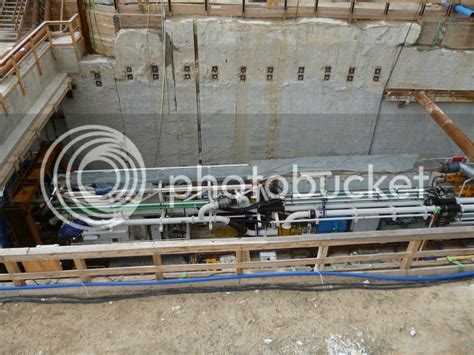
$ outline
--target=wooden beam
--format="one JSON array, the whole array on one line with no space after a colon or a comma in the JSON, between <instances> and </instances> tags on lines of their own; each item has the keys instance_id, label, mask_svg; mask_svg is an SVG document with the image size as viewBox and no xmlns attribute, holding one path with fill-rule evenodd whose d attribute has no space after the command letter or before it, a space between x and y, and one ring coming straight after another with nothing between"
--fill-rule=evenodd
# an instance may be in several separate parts
<instances>
[{"instance_id":1,"label":"wooden beam","mask_svg":"<svg viewBox=\"0 0 474 355\"><path fill-rule=\"evenodd\" d=\"M11 60L12 65L15 73L16 79L17 82L20 87L22 95L25 96L25 89L20 70L18 66L14 57L12 57Z\"/></svg>"},{"instance_id":2,"label":"wooden beam","mask_svg":"<svg viewBox=\"0 0 474 355\"><path fill-rule=\"evenodd\" d=\"M247 250L238 250L237 249L236 254L237 263L240 264L251 261L250 260L250 252ZM239 274L243 274L244 270L243 268L239 267L236 266L236 273Z\"/></svg>"},{"instance_id":3,"label":"wooden beam","mask_svg":"<svg viewBox=\"0 0 474 355\"><path fill-rule=\"evenodd\" d=\"M20 273L20 269L19 268L18 263L14 262L4 262L5 267L8 273L11 274L18 274ZM24 280L14 280L13 282L15 286L22 286L26 284Z\"/></svg>"},{"instance_id":4,"label":"wooden beam","mask_svg":"<svg viewBox=\"0 0 474 355\"><path fill-rule=\"evenodd\" d=\"M422 241L415 241L410 247L410 252L402 252L324 257L316 258L290 259L267 261L245 261L233 263L184 264L162 265L154 257L154 263L159 265L152 265L108 268L86 269L84 265L76 265L76 270L67 270L32 272L12 272L8 274L0 274L0 281L19 280L26 280L31 279L36 280L58 278L75 278L79 277L84 281L91 277L104 276L114 276L154 274L159 279L164 279L164 273L191 273L201 271L229 270L227 271L240 270L236 272L241 274L245 270L257 270L273 268L306 267L310 270L314 264L319 265L325 264L358 263L356 271L374 270L374 260L379 263L379 269L395 268L399 263L382 263L382 261L402 261L403 265L401 269L406 270L410 268L412 260L417 256L427 252L416 252L416 244ZM470 255L474 254L474 248L458 250L442 250L430 251L424 256L435 256L447 254L454 255ZM425 265L433 265L431 260L417 262L417 267ZM450 264L447 259L442 263L435 263L440 266ZM246 259L247 255L243 254L240 259Z\"/></svg>"},{"instance_id":5,"label":"wooden beam","mask_svg":"<svg viewBox=\"0 0 474 355\"><path fill-rule=\"evenodd\" d=\"M405 256L401 262L400 267L402 269L409 269L411 266L415 254L418 250L420 246L423 241L421 240L415 240L417 241L413 241L409 242L407 249L407 255Z\"/></svg>"},{"instance_id":6,"label":"wooden beam","mask_svg":"<svg viewBox=\"0 0 474 355\"><path fill-rule=\"evenodd\" d=\"M161 254L157 253L154 253L153 256L153 260L154 264L156 267L160 267L162 265L162 261ZM156 279L163 279L164 277L163 272L156 271L158 272L155 273Z\"/></svg>"},{"instance_id":7,"label":"wooden beam","mask_svg":"<svg viewBox=\"0 0 474 355\"><path fill-rule=\"evenodd\" d=\"M329 247L326 246L322 246L318 248L317 258L320 261L328 256ZM324 264L325 263L319 262L317 262L314 267L316 271L317 270L321 270L323 268Z\"/></svg>"},{"instance_id":8,"label":"wooden beam","mask_svg":"<svg viewBox=\"0 0 474 355\"><path fill-rule=\"evenodd\" d=\"M74 259L74 263L76 270L87 270L87 266L84 260L82 259ZM81 282L88 283L86 282L90 282L91 278L88 276L80 276Z\"/></svg>"},{"instance_id":9,"label":"wooden beam","mask_svg":"<svg viewBox=\"0 0 474 355\"><path fill-rule=\"evenodd\" d=\"M146 256L152 256L156 251L163 255L193 253L207 253L226 252L240 250L271 250L299 248L317 248L321 246L340 246L370 244L409 242L415 240L446 240L474 238L474 232L471 226L451 227L390 230L363 232L357 232L318 234L314 234L286 237L252 238L232 238L226 239L169 241L137 242L114 244L82 245L78 246L50 246L46 245L38 248L0 249L0 262L7 261L17 261L65 259L107 257Z\"/></svg>"},{"instance_id":10,"label":"wooden beam","mask_svg":"<svg viewBox=\"0 0 474 355\"><path fill-rule=\"evenodd\" d=\"M424 91L427 96L434 102L459 102L474 103L474 90L447 90L427 89L401 88L386 88L384 94L384 96L387 101L408 102L416 101L416 94L421 91Z\"/></svg>"}]
</instances>

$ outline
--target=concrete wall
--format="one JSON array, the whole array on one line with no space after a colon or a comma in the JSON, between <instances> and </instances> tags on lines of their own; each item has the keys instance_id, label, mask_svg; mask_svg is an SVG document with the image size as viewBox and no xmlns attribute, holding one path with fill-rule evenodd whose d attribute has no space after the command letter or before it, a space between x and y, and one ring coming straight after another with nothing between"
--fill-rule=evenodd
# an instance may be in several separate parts
<instances>
[{"instance_id":1,"label":"concrete wall","mask_svg":"<svg viewBox=\"0 0 474 355\"><path fill-rule=\"evenodd\" d=\"M42 76L35 66L26 74L22 77L26 95L22 94L20 86L16 84L16 78L13 74L5 80L0 86L0 93L10 92L10 88L14 87L10 94L5 97L5 103L9 116L6 116L3 110L0 110L0 143L2 143L21 121L25 116L41 94L44 89L52 80L58 72L56 64L46 44L39 48L39 55L41 55L40 63L42 70ZM23 73L28 68L32 66L34 62L34 58L30 58L21 64L20 69Z\"/></svg>"},{"instance_id":2,"label":"concrete wall","mask_svg":"<svg viewBox=\"0 0 474 355\"><path fill-rule=\"evenodd\" d=\"M144 30L122 30L116 39L116 59L94 56L81 61L81 74L75 78L76 88L73 98L63 102L67 120L69 126L87 123L105 124L121 130L139 147L148 166L194 165L201 159L204 164L247 162L253 159L284 158L320 155L372 154L399 152L441 156L457 154L458 150L424 112L414 102L403 109L395 103L383 102L382 93L392 71L389 86L403 87L473 90L474 51L423 50L413 45L421 31L417 23L362 23L350 25L342 21L314 19L296 21L256 21L215 18L166 20L166 50L164 54L161 33ZM473 138L472 106L465 104L442 105L457 123ZM151 65L159 66L159 79L153 80ZM350 66L355 68L352 82L347 80ZM379 80L373 81L376 66L381 68ZM324 80L326 66L331 66L330 79ZM101 86L96 86L95 71L101 74ZM267 80L269 67L273 67L272 80ZM245 67L245 81L241 80L241 67ZM164 62L167 80L163 82ZM131 67L133 72L127 73L126 67Z\"/></svg>"}]
</instances>

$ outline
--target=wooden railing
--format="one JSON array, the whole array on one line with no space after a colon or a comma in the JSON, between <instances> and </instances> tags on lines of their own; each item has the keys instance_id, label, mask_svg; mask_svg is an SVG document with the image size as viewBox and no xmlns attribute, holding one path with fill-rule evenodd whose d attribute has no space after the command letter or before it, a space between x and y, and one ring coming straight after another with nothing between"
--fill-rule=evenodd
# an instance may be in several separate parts
<instances>
[{"instance_id":1,"label":"wooden railing","mask_svg":"<svg viewBox=\"0 0 474 355\"><path fill-rule=\"evenodd\" d=\"M170 278L180 278L185 272L187 277L202 276L202 272L230 271L239 274L272 269L291 268L302 268L320 270L327 265L334 267L343 263L352 264L350 271L377 270L384 272L397 270L402 273L424 269L430 273L443 272L449 263L447 256L462 258L468 255L474 257L474 247L463 247L459 240L474 239L473 227L441 227L443 228L420 229L309 235L284 237L199 240L142 242L96 245L60 246L43 246L35 248L0 249L0 263L4 264L8 273L0 274L0 281L13 281L15 285L24 285L26 280L79 278L83 282L89 282L92 277L126 275L137 275L134 280L146 278L147 273L157 279ZM179 254L184 255L217 255L230 254L235 256L237 262L217 263L163 264L163 256ZM124 267L88 268L87 259L103 260L124 257L149 257L149 265ZM301 250L312 251L316 257L286 258L269 261L252 261L249 253L269 250L296 253ZM372 249L372 253L340 255L340 248L360 246L368 250ZM379 252L375 249L386 246L397 245L398 250L403 246L402 251ZM76 269L63 270L61 261L72 260ZM442 242L447 244L440 251L427 243L435 240L438 245ZM338 255L330 255L334 248L339 251ZM420 245L426 245L425 250L421 250ZM472 262L465 267L472 267Z\"/></svg>"},{"instance_id":2,"label":"wooden railing","mask_svg":"<svg viewBox=\"0 0 474 355\"><path fill-rule=\"evenodd\" d=\"M14 19L13 17L14 31L15 31L17 35L16 39L18 40L21 36L24 22L25 14L25 13L28 8L28 0L17 0L16 2L14 14L13 13Z\"/></svg>"},{"instance_id":3,"label":"wooden railing","mask_svg":"<svg viewBox=\"0 0 474 355\"><path fill-rule=\"evenodd\" d=\"M139 1L135 4L116 2L119 17L140 13L146 16L156 13L160 13L162 3L165 8L166 16L175 15L199 15L255 18L281 18L286 19L302 17L322 17L355 20L410 20L414 21L423 18L440 20L450 17L455 17L460 20L469 21L470 19L454 12L453 7L459 3L452 0L436 0L430 1L428 6L426 0L349 0L345 2L338 2L314 0L310 5L297 2L289 4L287 0L280 1L278 6L268 6L264 3L250 3L246 0L241 0L234 3L221 3L217 1L205 0L193 2L183 2L167 0L161 1ZM441 6L447 2L448 6ZM473 2L468 0L465 4Z\"/></svg>"},{"instance_id":4,"label":"wooden railing","mask_svg":"<svg viewBox=\"0 0 474 355\"><path fill-rule=\"evenodd\" d=\"M48 21L43 23L13 47L5 56L0 59L0 84L15 75L15 83L9 87L6 91L0 93L0 103L5 114L8 115L8 111L3 100L19 85L22 95L26 95L24 83L22 78L34 67L37 68L39 75L42 75L42 69L40 63L40 59L47 51L38 52L38 47L43 43L48 43L49 50L53 50L53 47L63 46L65 44L53 44L53 38L58 37L70 36L72 44L76 52L77 57L80 57L81 49L80 47L83 43L79 18L77 14L70 19L65 21ZM29 58L34 58L34 65L20 71L20 65ZM55 29L65 25L67 31L59 31ZM53 55L54 58L54 51L52 51Z\"/></svg>"}]
</instances>

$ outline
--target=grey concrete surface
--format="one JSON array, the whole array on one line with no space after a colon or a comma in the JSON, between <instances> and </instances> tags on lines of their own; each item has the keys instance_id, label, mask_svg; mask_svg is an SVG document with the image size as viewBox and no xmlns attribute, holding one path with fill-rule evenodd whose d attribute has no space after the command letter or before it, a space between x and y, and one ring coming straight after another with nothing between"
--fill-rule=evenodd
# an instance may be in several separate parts
<instances>
[{"instance_id":1,"label":"grey concrete surface","mask_svg":"<svg viewBox=\"0 0 474 355\"><path fill-rule=\"evenodd\" d=\"M473 90L474 52L439 49L423 49L414 45L420 32L419 24L377 22L352 24L329 19L309 19L296 21L260 21L214 18L199 19L167 19L166 24L166 48L164 52L162 31L134 30L120 30L116 43L117 58L92 56L81 60L81 74L74 79L77 86L73 99L63 102L67 121L72 126L85 122L109 125L122 131L140 148L147 166L172 166L197 164L201 158L202 164L244 163L254 159L271 159L307 156L408 153L436 156L447 156L460 153L428 115L414 102L404 107L382 100L383 89L390 78L388 86L401 87ZM472 104L445 104L441 105L470 137L474 136ZM93 72L101 73L101 86L97 87ZM152 66L158 66L158 78L153 79ZM378 82L373 80L377 66L381 71ZM350 66L356 69L348 82ZM332 67L330 73L325 73L327 65ZM325 74L330 74L329 80L324 80Z\"/></svg>"}]
</instances>

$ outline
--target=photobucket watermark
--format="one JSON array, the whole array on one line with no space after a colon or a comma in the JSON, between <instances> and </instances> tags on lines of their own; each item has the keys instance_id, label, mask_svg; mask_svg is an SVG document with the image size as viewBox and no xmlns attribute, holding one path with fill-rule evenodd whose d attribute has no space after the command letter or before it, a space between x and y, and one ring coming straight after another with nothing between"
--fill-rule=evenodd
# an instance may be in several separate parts
<instances>
[{"instance_id":1,"label":"photobucket watermark","mask_svg":"<svg viewBox=\"0 0 474 355\"><path fill-rule=\"evenodd\" d=\"M423 166L419 166L417 171L409 174L382 174L374 171L374 164L368 164L366 172L355 174L339 174L328 171L321 171L309 172L305 170L301 171L297 164L293 164L291 173L264 177L257 166L252 166L252 174L246 176L230 175L220 179L210 174L203 175L203 166L196 166L196 179L192 179L186 175L171 175L168 183L169 201L192 199L194 195L214 199L221 195L232 197L258 193L263 193L269 198L280 198L284 197L301 198L318 196L325 199L333 199L342 196L352 199L366 198L371 199L388 199L392 198L405 199L416 197L423 198L426 184L432 177L424 170Z\"/></svg>"}]
</instances>

